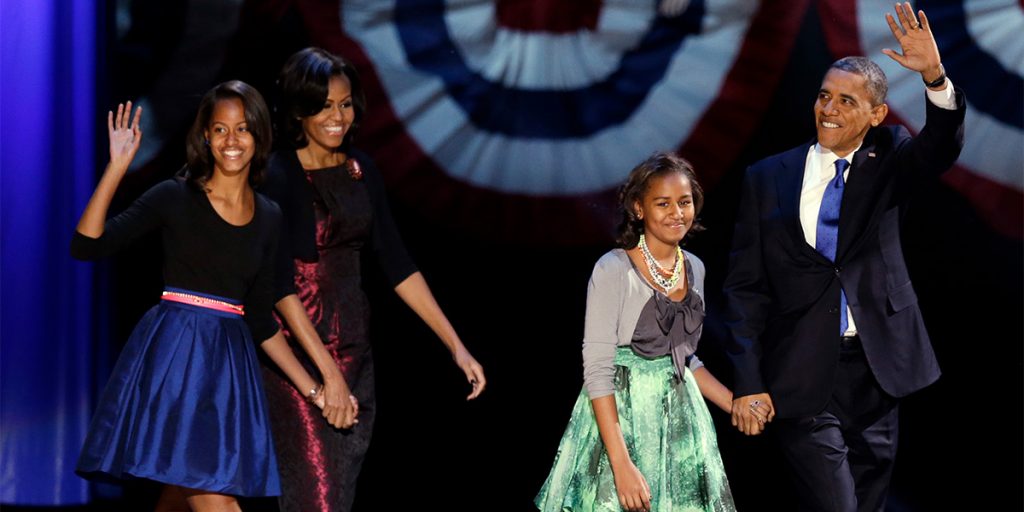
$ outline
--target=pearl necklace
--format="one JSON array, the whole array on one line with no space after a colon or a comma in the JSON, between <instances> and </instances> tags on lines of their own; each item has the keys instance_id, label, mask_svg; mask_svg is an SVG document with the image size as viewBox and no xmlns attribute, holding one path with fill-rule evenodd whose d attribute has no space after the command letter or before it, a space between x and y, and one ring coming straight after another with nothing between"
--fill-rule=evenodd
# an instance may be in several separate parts
<instances>
[{"instance_id":1,"label":"pearl necklace","mask_svg":"<svg viewBox=\"0 0 1024 512\"><path fill-rule=\"evenodd\" d=\"M638 245L648 266L649 272L655 284L664 289L667 295L670 289L676 286L682 274L683 262L683 256L681 248L677 245L676 249L675 262L674 267L671 271L663 267L651 253L646 243L644 234L641 233ZM670 277L665 277L664 274L670 274Z\"/></svg>"}]
</instances>

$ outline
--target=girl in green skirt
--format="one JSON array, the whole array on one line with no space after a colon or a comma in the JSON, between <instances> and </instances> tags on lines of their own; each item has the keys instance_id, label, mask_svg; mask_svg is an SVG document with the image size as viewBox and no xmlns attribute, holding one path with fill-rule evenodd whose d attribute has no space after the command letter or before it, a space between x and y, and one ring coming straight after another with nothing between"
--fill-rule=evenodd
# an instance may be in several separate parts
<instances>
[{"instance_id":1,"label":"girl in green skirt","mask_svg":"<svg viewBox=\"0 0 1024 512\"><path fill-rule=\"evenodd\" d=\"M543 511L731 511L735 508L717 446L715 430L702 395L729 414L733 394L710 374L694 355L703 325L703 262L679 246L686 235L703 229L696 221L704 197L689 162L670 154L658 153L632 170L619 195L623 218L618 231L618 247L600 258L593 271L588 290L583 352L585 385L576 403L550 473L534 503ZM763 420L769 417L768 405L761 404L755 413Z\"/></svg>"}]
</instances>

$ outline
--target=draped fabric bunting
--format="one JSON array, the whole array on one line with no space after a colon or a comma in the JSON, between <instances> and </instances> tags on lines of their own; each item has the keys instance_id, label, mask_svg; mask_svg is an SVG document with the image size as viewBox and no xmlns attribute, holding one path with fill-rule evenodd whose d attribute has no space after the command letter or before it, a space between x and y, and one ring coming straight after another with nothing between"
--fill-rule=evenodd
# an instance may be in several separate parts
<instances>
[{"instance_id":1,"label":"draped fabric bunting","mask_svg":"<svg viewBox=\"0 0 1024 512\"><path fill-rule=\"evenodd\" d=\"M574 244L608 241L615 187L631 167L655 150L678 150L694 164L706 188L711 189L732 168L769 108L811 1L753 2L738 0L623 0L563 2L554 0L353 0L349 1L269 0L244 2L218 0L216 28L191 15L183 34L207 34L205 39L182 37L180 53L206 77L221 58L238 20L265 27L297 23L309 42L340 54L355 63L365 82L370 110L357 143L378 161L394 199L452 230L504 242ZM1022 69L1024 58L1024 10L1017 0L924 1L916 4L930 13L950 77L968 92L967 146L959 163L943 179L970 200L985 219L1002 234L1019 238L1024 230L1022 160ZM890 78L890 120L917 130L922 126L924 110L917 79L879 52L894 43L882 16L893 7L882 0L816 0L827 47L836 58L861 53L881 63ZM200 73L167 73L161 89L172 90ZM166 108L165 118L188 109ZM195 62L200 55L209 55L209 62ZM145 143L141 154L155 154Z\"/></svg>"},{"instance_id":2,"label":"draped fabric bunting","mask_svg":"<svg viewBox=\"0 0 1024 512\"><path fill-rule=\"evenodd\" d=\"M513 242L585 243L608 239L613 191L633 166L656 150L679 150L693 161L706 184L714 184L748 140L775 91L806 5L720 0L641 2L625 0L573 3L416 0L378 1L344 1L339 10L339 33L326 22L317 24L311 39L355 61L369 84L373 115L364 126L360 142L377 159L394 194L423 213L481 235ZM306 19L329 17L326 3Z\"/></svg>"}]
</instances>

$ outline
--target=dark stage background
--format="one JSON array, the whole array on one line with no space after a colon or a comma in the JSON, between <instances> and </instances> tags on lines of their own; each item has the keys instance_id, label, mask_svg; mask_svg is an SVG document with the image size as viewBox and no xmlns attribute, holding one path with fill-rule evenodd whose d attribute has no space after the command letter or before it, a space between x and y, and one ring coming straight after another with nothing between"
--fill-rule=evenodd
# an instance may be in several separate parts
<instances>
[{"instance_id":1,"label":"dark stage background","mask_svg":"<svg viewBox=\"0 0 1024 512\"><path fill-rule=\"evenodd\" d=\"M395 157L406 150L388 123L397 109L387 105L366 54L346 55L355 43L322 27L338 21L319 17L328 2L298 1L165 3L124 0L97 7L95 169L102 169L106 153L102 112L124 98L148 98L147 148L120 190L115 212L156 182L172 175L183 161L182 137L201 93L217 81L239 77L267 91L287 54L309 45L326 46L357 62L371 86L368 132L358 144L374 156L386 175L395 218L409 249L456 329L486 370L489 386L479 401L465 402L468 387L437 339L374 273L367 283L373 309L373 348L377 362L378 420L356 499L356 511L432 509L526 511L543 481L582 381L580 349L587 278L596 259L611 247L613 196L606 190L548 195L533 203L529 194L466 191L430 177L445 164L439 157ZM945 375L937 384L903 401L899 457L888 510L1022 510L1022 388L1024 285L1020 203L1003 203L997 217L948 180L921 183L905 215L904 247L921 306ZM730 384L730 368L722 352L721 291L742 172L751 162L809 140L814 134L811 107L822 75L835 57L823 19L845 7L836 2L767 2L759 15L791 28L791 37L781 47L760 49L777 61L777 70L753 68L772 77L747 107L758 115L732 118L744 126L702 127L721 132L737 131L742 142L727 154L710 157L693 136L675 145L707 175L707 199L701 222L709 229L687 244L707 265L708 318L699 354L712 372ZM98 383L138 318L154 303L160 289L159 239L151 236L92 272L94 312L110 329L91 328L102 347L95 352ZM713 409L725 466L740 510L792 510L793 502L781 458L768 435L749 439L734 430L723 413ZM122 490L92 489L79 501L53 502L80 510L147 510L155 498L154 487L138 483ZM4 504L41 504L10 490L41 485L4 458ZM535 1L534 10L572 23L595 12ZM273 500L253 500L245 510L275 511ZM950 68L950 76L959 86L970 81ZM508 11L530 2L497 2ZM18 361L5 338L5 360ZM4 280L19 270L4 263ZM947 3L929 2L924 8L944 9ZM968 99L990 93L967 89ZM1020 172L1024 159L1018 150L1015 165ZM58 234L69 239L73 223Z\"/></svg>"}]
</instances>

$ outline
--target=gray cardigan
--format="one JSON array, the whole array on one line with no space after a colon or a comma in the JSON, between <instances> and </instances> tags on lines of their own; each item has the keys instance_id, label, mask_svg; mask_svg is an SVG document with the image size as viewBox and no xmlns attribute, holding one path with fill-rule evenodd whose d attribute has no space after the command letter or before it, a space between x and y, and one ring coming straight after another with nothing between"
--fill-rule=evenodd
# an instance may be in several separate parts
<instances>
[{"instance_id":1,"label":"gray cardigan","mask_svg":"<svg viewBox=\"0 0 1024 512\"><path fill-rule=\"evenodd\" d=\"M588 287L583 347L584 384L591 399L614 394L614 359L617 346L629 346L643 307L656 292L633 267L624 249L614 249L601 257L595 265ZM701 260L687 251L682 251L692 270L694 278L688 290L695 293L702 299L705 268ZM703 365L695 355L687 365L692 372Z\"/></svg>"}]
</instances>

